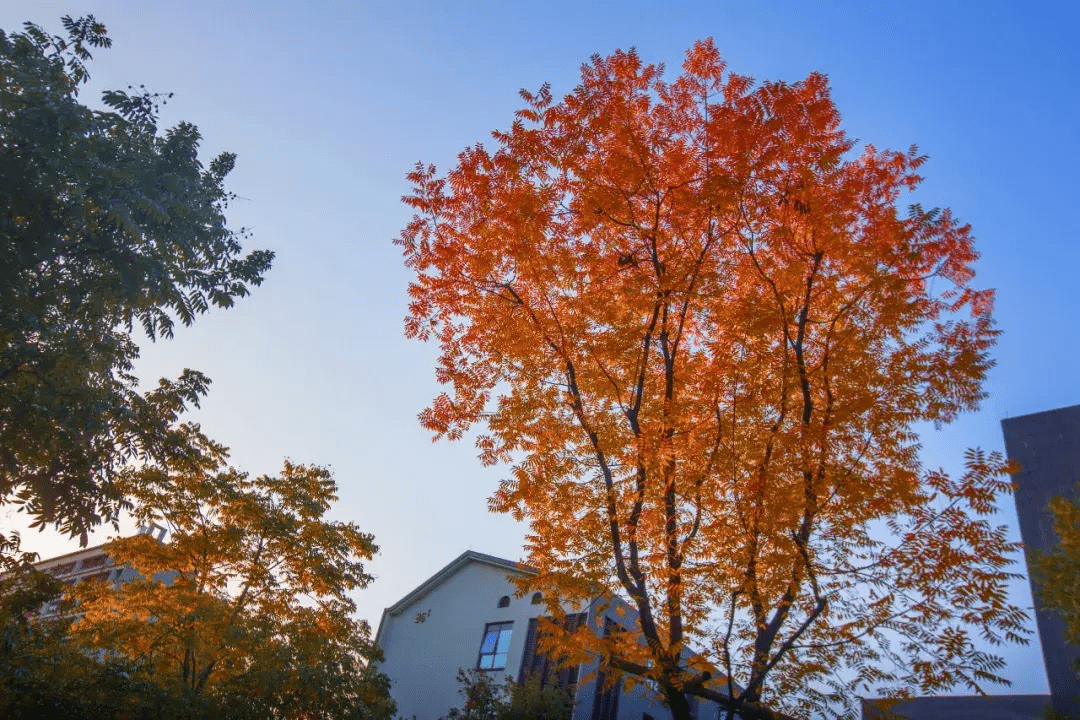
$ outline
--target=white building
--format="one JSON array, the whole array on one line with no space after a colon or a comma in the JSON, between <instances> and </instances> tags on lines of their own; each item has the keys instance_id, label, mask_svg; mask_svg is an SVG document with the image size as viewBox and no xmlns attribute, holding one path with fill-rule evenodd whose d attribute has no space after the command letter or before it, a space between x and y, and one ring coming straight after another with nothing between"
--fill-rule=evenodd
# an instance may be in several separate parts
<instances>
[{"instance_id":1,"label":"white building","mask_svg":"<svg viewBox=\"0 0 1080 720\"><path fill-rule=\"evenodd\" d=\"M104 580L118 586L122 583L132 581L140 576L137 572L125 565L116 566L105 550L105 543L39 561L32 565L38 570L50 574L69 587L85 580ZM160 542L164 541L165 529L159 526L141 527L138 534L150 534ZM43 606L39 612L42 617L52 615L57 609L60 603L59 599ZM167 584L171 583L174 573L164 573L153 576Z\"/></svg>"},{"instance_id":2,"label":"white building","mask_svg":"<svg viewBox=\"0 0 1080 720\"><path fill-rule=\"evenodd\" d=\"M379 667L392 681L391 692L402 718L437 720L463 703L457 680L458 669L473 669L493 674L499 686L506 677L519 681L544 662L536 653L536 621L546 608L538 594L517 599L510 577L532 573L515 562L468 550L384 612L375 639L386 657ZM628 693L621 693L618 686L604 691L596 679L595 666L582 665L550 679L570 688L577 698L572 720L667 720L671 716L659 697L640 684ZM690 701L700 720L716 720L719 708L713 703ZM603 627L595 602L585 609L587 621L594 627ZM566 607L567 614L574 614L574 608Z\"/></svg>"}]
</instances>

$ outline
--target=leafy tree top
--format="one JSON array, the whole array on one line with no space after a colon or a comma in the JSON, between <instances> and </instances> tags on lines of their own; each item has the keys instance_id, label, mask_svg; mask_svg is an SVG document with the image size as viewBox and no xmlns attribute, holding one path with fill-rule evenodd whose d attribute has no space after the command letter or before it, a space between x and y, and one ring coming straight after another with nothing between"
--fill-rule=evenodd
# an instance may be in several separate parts
<instances>
[{"instance_id":1,"label":"leafy tree top","mask_svg":"<svg viewBox=\"0 0 1080 720\"><path fill-rule=\"evenodd\" d=\"M530 523L527 562L540 570L532 585L560 601L584 599L602 587L631 603L639 632L600 637L584 631L554 641L575 658L584 654L660 687L678 719L689 715L684 692L709 697L745 717L770 717L770 706L814 715L853 712L856 695L873 686L895 695L998 682L1002 659L975 649L971 625L989 642L1024 642L1026 616L1005 599L1015 545L989 520L997 493L1009 491L1002 458L971 450L963 478L922 470L915 423L945 423L978 405L995 338L992 291L975 288L972 232L947 210L897 212L901 195L919 186L923 155L866 148L856 155L821 73L795 83L761 82L728 72L711 41L696 43L673 82L631 51L591 59L576 89L557 103L548 87L528 93L510 129L493 133L494 147L470 146L446 175L418 164L406 202L417 212L397 241L414 273L405 334L440 345L435 378L449 386L419 417L435 436L457 439L480 422L476 444L483 464L509 463L511 471L489 503ZM684 648L704 649L685 662Z\"/></svg>"},{"instance_id":2,"label":"leafy tree top","mask_svg":"<svg viewBox=\"0 0 1080 720\"><path fill-rule=\"evenodd\" d=\"M81 646L130 663L134 677L193 708L233 708L242 717L376 718L393 716L388 680L373 664L380 658L366 622L354 618L355 604L349 594L372 581L363 564L378 550L371 536L349 522L332 521L325 516L336 498L336 485L328 469L285 462L280 475L253 477L223 465L224 450L185 425L192 444L201 447L201 458L185 466L176 462L168 472L159 468L127 469L121 484L140 522L160 524L170 530L168 543L145 534L112 541L105 548L115 563L137 570L141 578L120 584L84 583L72 589L80 612L71 637Z\"/></svg>"},{"instance_id":3,"label":"leafy tree top","mask_svg":"<svg viewBox=\"0 0 1080 720\"><path fill-rule=\"evenodd\" d=\"M55 524L63 531L82 536L103 519L115 519L120 500L111 486L117 468L134 457L161 459L171 451L170 428L178 413L206 392L207 378L192 372L140 396L130 369L139 352L130 334L136 324L151 338L172 336L176 319L186 325L213 306L228 307L261 281L274 256L269 250L242 251L243 232L227 228L224 212L232 195L223 188L224 179L234 166L235 156L224 152L204 167L198 156L200 134L190 122L159 132L156 107L163 98L146 92L104 92L100 111L80 103L77 91L88 78L90 50L110 46L104 26L91 17L63 20L68 38L52 36L31 23L20 33L0 33L0 501L20 504L39 525Z\"/></svg>"}]
</instances>

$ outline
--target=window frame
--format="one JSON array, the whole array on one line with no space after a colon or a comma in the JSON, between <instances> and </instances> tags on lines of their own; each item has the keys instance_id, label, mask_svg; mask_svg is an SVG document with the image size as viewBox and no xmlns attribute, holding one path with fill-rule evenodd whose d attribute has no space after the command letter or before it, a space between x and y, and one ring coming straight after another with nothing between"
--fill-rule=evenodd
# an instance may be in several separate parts
<instances>
[{"instance_id":1,"label":"window frame","mask_svg":"<svg viewBox=\"0 0 1080 720\"><path fill-rule=\"evenodd\" d=\"M477 670L482 672L505 671L513 630L513 621L486 622L481 641L476 666ZM494 645L491 652L485 653L484 648L485 641L493 628L497 628ZM505 653L498 653L499 643L503 632L508 632L508 639ZM492 657L492 667L483 667L483 661L485 657ZM503 665L495 667L495 659L503 655Z\"/></svg>"}]
</instances>

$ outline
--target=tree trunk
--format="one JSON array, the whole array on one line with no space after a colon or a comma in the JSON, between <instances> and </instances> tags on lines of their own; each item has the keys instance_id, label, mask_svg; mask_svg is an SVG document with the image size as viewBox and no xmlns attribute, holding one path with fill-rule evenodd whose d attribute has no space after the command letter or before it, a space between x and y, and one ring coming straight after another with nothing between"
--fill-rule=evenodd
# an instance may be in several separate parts
<instances>
[{"instance_id":1,"label":"tree trunk","mask_svg":"<svg viewBox=\"0 0 1080 720\"><path fill-rule=\"evenodd\" d=\"M671 713L673 720L693 720L691 713L690 703L687 697L679 690L673 687L664 687L665 699Z\"/></svg>"}]
</instances>

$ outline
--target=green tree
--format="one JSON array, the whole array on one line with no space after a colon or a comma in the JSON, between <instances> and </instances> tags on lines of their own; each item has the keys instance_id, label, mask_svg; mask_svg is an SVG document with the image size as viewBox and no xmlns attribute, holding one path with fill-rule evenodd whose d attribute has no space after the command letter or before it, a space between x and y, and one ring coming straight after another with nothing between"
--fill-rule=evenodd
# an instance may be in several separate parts
<instances>
[{"instance_id":1,"label":"green tree","mask_svg":"<svg viewBox=\"0 0 1080 720\"><path fill-rule=\"evenodd\" d=\"M1059 496L1050 501L1049 509L1053 516L1053 528L1061 543L1050 553L1032 552L1028 559L1030 572L1040 587L1039 594L1044 606L1057 612L1065 620L1067 642L1080 646L1080 500L1063 498Z\"/></svg>"},{"instance_id":2,"label":"green tree","mask_svg":"<svg viewBox=\"0 0 1080 720\"><path fill-rule=\"evenodd\" d=\"M91 17L62 19L68 38L54 37L29 22L21 33L0 33L0 503L14 503L30 514L35 526L52 525L85 541L87 530L104 521L115 521L123 501L114 483L121 467L134 458L162 460L186 450L174 425L179 413L206 393L208 378L191 370L142 394L131 371L139 352L132 335L136 324L152 339L171 336L177 320L186 325L213 306L227 307L261 282L274 254L260 249L244 255L240 243L246 232L227 228L224 213L231 196L222 185L236 158L228 152L217 156L204 168L198 154L200 135L195 125L183 122L160 134L156 121L160 96L144 92L104 92L100 111L79 102L79 87L87 81L90 50L111 45L104 26Z\"/></svg>"},{"instance_id":3,"label":"green tree","mask_svg":"<svg viewBox=\"0 0 1080 720\"><path fill-rule=\"evenodd\" d=\"M534 676L521 683L508 682L508 697L501 720L567 720L573 715L574 699L570 692L554 683L541 685L539 677Z\"/></svg>"},{"instance_id":4,"label":"green tree","mask_svg":"<svg viewBox=\"0 0 1080 720\"><path fill-rule=\"evenodd\" d=\"M120 483L141 522L161 524L172 532L167 544L145 534L113 541L106 548L115 563L135 568L142 578L117 586L103 582L80 584L73 589L80 617L71 630L75 643L90 651L132 664L131 676L171 698L167 717L196 717L212 711L239 717L390 718L395 710L387 678L372 665L379 657L367 623L353 618L355 606L349 594L372 581L362 564L378 550L371 537L352 524L325 519L337 488L328 470L286 462L280 475L254 478L224 464L225 450L184 425L190 444L201 451L184 467L124 469Z\"/></svg>"},{"instance_id":5,"label":"green tree","mask_svg":"<svg viewBox=\"0 0 1080 720\"><path fill-rule=\"evenodd\" d=\"M489 675L475 670L466 670L459 668L457 678L460 687L458 692L465 698L462 707L451 709L444 720L499 720L505 702L502 697L503 689L499 687Z\"/></svg>"},{"instance_id":6,"label":"green tree","mask_svg":"<svg viewBox=\"0 0 1080 720\"><path fill-rule=\"evenodd\" d=\"M508 678L502 686L497 685L492 677L479 671L459 669L457 678L460 685L459 692L464 698L463 707L449 710L445 720L566 720L571 717L574 705L573 696L566 690L553 683L542 685L539 676L532 676L523 683L518 683Z\"/></svg>"}]
</instances>

